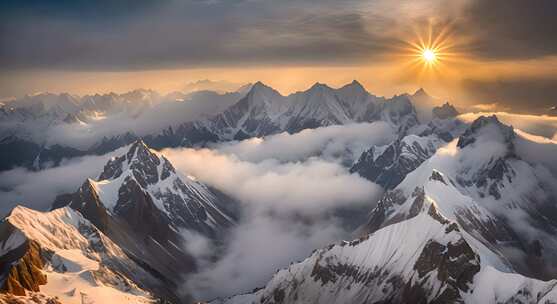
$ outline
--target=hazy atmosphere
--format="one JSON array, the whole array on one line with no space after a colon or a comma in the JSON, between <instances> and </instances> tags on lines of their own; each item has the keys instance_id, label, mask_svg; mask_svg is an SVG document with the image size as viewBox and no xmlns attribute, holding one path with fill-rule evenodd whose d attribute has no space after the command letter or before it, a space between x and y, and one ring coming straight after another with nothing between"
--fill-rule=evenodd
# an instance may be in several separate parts
<instances>
[{"instance_id":1,"label":"hazy atmosphere","mask_svg":"<svg viewBox=\"0 0 557 304\"><path fill-rule=\"evenodd\" d=\"M356 0L104 0L4 1L0 4L0 304L334 304L367 303L414 304L454 303L473 304L557 304L557 17L557 0L418 0L414 1Z\"/></svg>"}]
</instances>

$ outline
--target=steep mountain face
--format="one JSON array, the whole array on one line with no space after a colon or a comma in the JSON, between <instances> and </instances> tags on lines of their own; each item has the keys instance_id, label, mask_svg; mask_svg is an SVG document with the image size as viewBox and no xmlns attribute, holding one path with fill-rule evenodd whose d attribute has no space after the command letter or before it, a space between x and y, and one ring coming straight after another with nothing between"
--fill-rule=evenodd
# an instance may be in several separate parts
<instances>
[{"instance_id":1,"label":"steep mountain face","mask_svg":"<svg viewBox=\"0 0 557 304\"><path fill-rule=\"evenodd\" d=\"M350 172L356 173L365 178L380 185L387 190L395 188L405 177L433 155L438 148L450 142L456 137L462 134L467 126L458 119L453 118L443 119L436 118L430 121L426 124L415 125L389 145L371 147L362 153L359 158L350 168Z\"/></svg>"},{"instance_id":2,"label":"steep mountain face","mask_svg":"<svg viewBox=\"0 0 557 304\"><path fill-rule=\"evenodd\" d=\"M234 225L237 217L237 203L222 193L177 172L169 161L163 156L148 148L142 141L138 140L130 148L126 154L111 159L106 165L98 181L87 179L76 193L59 196L53 207L69 206L77 210L117 244L124 249L131 258L146 266L169 284L175 286L181 281L180 274L185 274L195 269L194 259L183 249L186 241L184 232L188 231L198 233L212 239L218 240L223 237L227 229Z\"/></svg>"},{"instance_id":3,"label":"steep mountain face","mask_svg":"<svg viewBox=\"0 0 557 304\"><path fill-rule=\"evenodd\" d=\"M557 225L555 218L555 199L533 164L526 161L528 155L522 155L515 149L517 134L492 116L478 118L460 137L438 151L405 178L397 187L387 192L370 215L369 221L360 231L363 237L352 242L345 242L316 251L306 260L279 271L265 287L253 293L216 301L214 303L552 303L557 301L557 280L540 281L556 277L555 264L557 251L554 237Z\"/></svg>"},{"instance_id":4,"label":"steep mountain face","mask_svg":"<svg viewBox=\"0 0 557 304\"><path fill-rule=\"evenodd\" d=\"M89 181L99 195L101 200L111 213L118 215L125 215L129 212L142 212L135 209L133 198L141 193L148 195L148 199L169 221L174 228L183 228L196 231L215 238L235 222L235 215L231 215L229 207L235 202L218 191L207 186L197 181L192 177L182 176L178 174L173 166L166 158L147 147L142 141L138 140L132 145L126 154L112 159L106 164L98 182Z\"/></svg>"},{"instance_id":5,"label":"steep mountain face","mask_svg":"<svg viewBox=\"0 0 557 304\"><path fill-rule=\"evenodd\" d=\"M416 113L408 95L402 95L387 99L374 96L368 93L358 82L355 81L339 89L334 89L322 84L317 83L306 91L283 96L275 90L259 82L253 85L246 96L223 112L205 120L183 124L176 131L146 137L146 142L166 142L176 144L195 144L207 141L224 140L240 140L252 137L257 137L284 132L294 133L305 129L332 125L362 122L369 122L381 120L389 123L401 133L405 133L408 129L418 124ZM184 138L189 139L185 143Z\"/></svg>"},{"instance_id":6,"label":"steep mountain face","mask_svg":"<svg viewBox=\"0 0 557 304\"><path fill-rule=\"evenodd\" d=\"M423 137L415 135L409 135L397 140L387 146L373 147L363 153L350 169L351 174L355 172L361 176L380 185L386 189L393 189L405 178L407 174L413 171L427 159L432 156L435 152L444 142L434 135Z\"/></svg>"},{"instance_id":7,"label":"steep mountain face","mask_svg":"<svg viewBox=\"0 0 557 304\"><path fill-rule=\"evenodd\" d=\"M158 278L146 270L134 260L130 259L124 251L78 212L68 207L59 209L46 213L37 212L23 207L16 207L0 225L0 232L4 240L0 246L0 257L2 264L0 285L3 291L13 295L1 298L7 301L28 300L34 303L73 303L116 303L120 302L153 303L158 299L177 299L170 288ZM49 301L53 297L57 297L56 301ZM14 296L21 296L14 300Z\"/></svg>"}]
</instances>

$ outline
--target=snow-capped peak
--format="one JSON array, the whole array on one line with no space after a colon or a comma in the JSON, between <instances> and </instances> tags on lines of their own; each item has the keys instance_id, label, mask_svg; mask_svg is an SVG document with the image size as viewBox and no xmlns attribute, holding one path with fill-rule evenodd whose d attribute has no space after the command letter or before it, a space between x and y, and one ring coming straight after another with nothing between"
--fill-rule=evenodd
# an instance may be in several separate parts
<instances>
[{"instance_id":1,"label":"snow-capped peak","mask_svg":"<svg viewBox=\"0 0 557 304\"><path fill-rule=\"evenodd\" d=\"M421 87L415 91L414 94L411 95L414 97L426 97L430 98L431 96L426 92L424 88Z\"/></svg>"},{"instance_id":2,"label":"snow-capped peak","mask_svg":"<svg viewBox=\"0 0 557 304\"><path fill-rule=\"evenodd\" d=\"M351 83L347 84L342 87L338 89L339 93L340 93L347 96L356 96L364 94L369 94L366 90L361 83L354 79Z\"/></svg>"},{"instance_id":3,"label":"snow-capped peak","mask_svg":"<svg viewBox=\"0 0 557 304\"><path fill-rule=\"evenodd\" d=\"M125 172L129 171L137 181L144 186L156 183L160 180L164 180L172 174L175 173L175 169L165 157L152 150L140 139L137 139L130 147L127 153L118 157L114 157L106 164L102 173L99 178L101 180L115 179L120 177Z\"/></svg>"},{"instance_id":4,"label":"snow-capped peak","mask_svg":"<svg viewBox=\"0 0 557 304\"><path fill-rule=\"evenodd\" d=\"M280 97L280 93L271 87L266 85L260 81L259 81L254 84L251 87L246 96L250 96L252 98L270 96L275 96L279 95Z\"/></svg>"},{"instance_id":5,"label":"snow-capped peak","mask_svg":"<svg viewBox=\"0 0 557 304\"><path fill-rule=\"evenodd\" d=\"M112 214L124 217L130 221L135 221L131 214L139 213L156 208L162 214L156 218L176 229L180 228L191 229L215 237L219 231L228 228L233 224L235 216L224 210L230 210L224 205L235 203L232 199L196 180L176 171L173 165L162 154L150 149L141 139L133 143L125 154L115 157L108 161L98 181L88 180L80 192L94 192L92 196L97 196L102 205Z\"/></svg>"},{"instance_id":6,"label":"snow-capped peak","mask_svg":"<svg viewBox=\"0 0 557 304\"><path fill-rule=\"evenodd\" d=\"M313 84L308 91L311 92L313 92L323 90L334 90L326 84L318 82L317 82Z\"/></svg>"},{"instance_id":7,"label":"snow-capped peak","mask_svg":"<svg viewBox=\"0 0 557 304\"><path fill-rule=\"evenodd\" d=\"M514 127L505 125L499 121L495 114L491 116L481 116L475 120L465 132L460 137L457 145L459 148L463 148L477 142L479 143L488 142L502 143L508 145L511 150L508 152L513 152L513 141L515 137Z\"/></svg>"}]
</instances>

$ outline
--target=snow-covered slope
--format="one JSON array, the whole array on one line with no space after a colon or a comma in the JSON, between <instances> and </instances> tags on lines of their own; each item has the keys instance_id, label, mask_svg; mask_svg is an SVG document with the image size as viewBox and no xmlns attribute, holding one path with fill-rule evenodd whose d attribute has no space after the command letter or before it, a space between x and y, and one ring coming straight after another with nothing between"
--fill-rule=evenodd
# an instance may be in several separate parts
<instances>
[{"instance_id":1,"label":"snow-covered slope","mask_svg":"<svg viewBox=\"0 0 557 304\"><path fill-rule=\"evenodd\" d=\"M12 294L23 296L27 295L29 300L56 297L63 303L154 303L156 299L151 292L159 292L159 295L167 295L168 290L161 281L128 257L123 250L87 220L78 212L66 207L46 213L37 212L23 207L16 207L2 223L2 230L8 229L17 237L8 239L12 245L9 251L4 251L0 257L7 267L2 269L2 288Z\"/></svg>"},{"instance_id":2,"label":"snow-covered slope","mask_svg":"<svg viewBox=\"0 0 557 304\"><path fill-rule=\"evenodd\" d=\"M215 303L411 303L551 303L557 300L557 280L545 282L514 274L504 261L463 230L460 225L444 217L436 207L439 203L427 197L414 217L385 227L363 238L350 242L345 242L315 251L309 258L277 272L266 286L255 293L212 302Z\"/></svg>"},{"instance_id":3,"label":"snow-covered slope","mask_svg":"<svg viewBox=\"0 0 557 304\"><path fill-rule=\"evenodd\" d=\"M457 139L443 147L411 173L393 190L388 191L371 214L369 221L360 232L364 237L351 242L345 242L316 251L307 259L277 272L265 287L253 293L216 301L215 303L550 303L557 302L557 280L542 281L556 276L554 271L557 251L555 245L555 199L533 163L515 149L517 136L513 129L500 123L496 117L480 117Z\"/></svg>"}]
</instances>

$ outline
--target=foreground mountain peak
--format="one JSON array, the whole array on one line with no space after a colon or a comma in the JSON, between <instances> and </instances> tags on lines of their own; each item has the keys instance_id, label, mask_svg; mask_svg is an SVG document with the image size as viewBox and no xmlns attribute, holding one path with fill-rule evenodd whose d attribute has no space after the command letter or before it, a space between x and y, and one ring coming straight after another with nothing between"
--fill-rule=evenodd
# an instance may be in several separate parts
<instances>
[{"instance_id":1,"label":"foreground mountain peak","mask_svg":"<svg viewBox=\"0 0 557 304\"><path fill-rule=\"evenodd\" d=\"M61 303L57 300L49 300L42 292L47 291L50 296L55 296L65 303L83 303L85 299L89 303L122 303L126 302L141 303L154 303L151 291L162 295L169 290L165 287L161 287L161 281L140 263L128 256L124 249L116 244L80 213L68 207L58 209L48 212L41 212L18 206L12 212L4 221L0 222L0 231L8 237L8 243L4 242L0 248L0 258L3 262L1 287L2 291L23 297L16 301L6 303ZM44 297L44 301L40 301L37 296ZM29 301L23 300L25 296L29 297ZM0 303L5 303L2 298L0 295Z\"/></svg>"},{"instance_id":2,"label":"foreground mountain peak","mask_svg":"<svg viewBox=\"0 0 557 304\"><path fill-rule=\"evenodd\" d=\"M129 171L138 182L144 186L156 183L165 179L171 175L175 174L175 170L171 163L163 156L150 149L141 139L137 139L130 147L127 153L118 157L114 157L107 162L99 178L101 180L115 179L120 177L123 173Z\"/></svg>"},{"instance_id":3,"label":"foreground mountain peak","mask_svg":"<svg viewBox=\"0 0 557 304\"><path fill-rule=\"evenodd\" d=\"M145 212L149 214L157 225L170 226L175 229L182 228L193 230L214 237L222 230L226 229L232 225L235 217L228 213L226 204L234 203L232 199L202 183L196 181L177 172L169 160L161 154L150 149L141 139L134 142L125 154L111 158L107 163L98 181L88 179L80 189L73 200L73 205L80 210L84 208L77 203L84 201L88 201L87 207L91 212L84 212L93 215L91 221L104 227L105 209L111 214L123 217L129 222L135 225L138 220L146 221Z\"/></svg>"}]
</instances>

